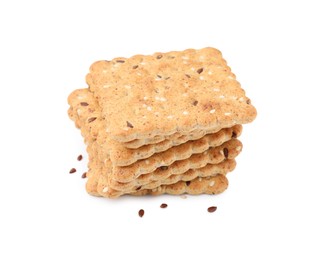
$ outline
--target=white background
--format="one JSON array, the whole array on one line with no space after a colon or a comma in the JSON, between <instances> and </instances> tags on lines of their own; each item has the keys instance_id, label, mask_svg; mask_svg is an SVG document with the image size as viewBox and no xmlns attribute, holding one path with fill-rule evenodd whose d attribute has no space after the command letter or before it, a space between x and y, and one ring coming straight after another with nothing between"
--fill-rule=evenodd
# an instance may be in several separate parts
<instances>
[{"instance_id":1,"label":"white background","mask_svg":"<svg viewBox=\"0 0 314 260\"><path fill-rule=\"evenodd\" d=\"M314 19L311 1L135 1L0 1L0 89L1 137L0 222L0 259L251 259L313 259L314 224L313 151L313 73L314 50L313 29ZM67 116L67 96L73 89L85 87L85 77L91 64L97 60L137 54L151 54L157 51L182 50L188 48L200 48L210 46L220 49L258 111L258 118L251 124L245 126L241 140L244 145L236 170L229 175L230 185L226 192L218 196L175 197L167 196L135 198L129 197L113 200L92 197L84 191L85 181L80 176L88 168L85 147L79 132ZM207 213L207 206L219 206L214 214ZM146 209L144 217L139 219L137 213L140 208ZM80 163L75 159L81 152L85 157ZM169 205L167 209L160 209L159 205L164 202ZM68 174L73 166L79 171L72 175Z\"/></svg>"}]
</instances>

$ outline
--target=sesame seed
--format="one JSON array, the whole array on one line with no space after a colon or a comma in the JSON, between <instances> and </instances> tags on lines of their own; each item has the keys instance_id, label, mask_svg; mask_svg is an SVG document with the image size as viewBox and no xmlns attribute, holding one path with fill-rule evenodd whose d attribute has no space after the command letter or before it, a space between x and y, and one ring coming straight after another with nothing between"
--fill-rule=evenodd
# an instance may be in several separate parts
<instances>
[{"instance_id":1,"label":"sesame seed","mask_svg":"<svg viewBox=\"0 0 314 260\"><path fill-rule=\"evenodd\" d=\"M213 187L215 185L215 181L211 181L209 184L210 187Z\"/></svg>"},{"instance_id":2,"label":"sesame seed","mask_svg":"<svg viewBox=\"0 0 314 260\"><path fill-rule=\"evenodd\" d=\"M161 96L160 101L164 102L168 100L167 99L163 97L162 98Z\"/></svg>"},{"instance_id":3,"label":"sesame seed","mask_svg":"<svg viewBox=\"0 0 314 260\"><path fill-rule=\"evenodd\" d=\"M204 77L202 76L199 77L200 80L204 80Z\"/></svg>"},{"instance_id":4,"label":"sesame seed","mask_svg":"<svg viewBox=\"0 0 314 260\"><path fill-rule=\"evenodd\" d=\"M149 98L145 96L144 97L143 99L146 100Z\"/></svg>"},{"instance_id":5,"label":"sesame seed","mask_svg":"<svg viewBox=\"0 0 314 260\"><path fill-rule=\"evenodd\" d=\"M186 115L190 114L189 113L188 111L185 111L181 114Z\"/></svg>"},{"instance_id":6,"label":"sesame seed","mask_svg":"<svg viewBox=\"0 0 314 260\"><path fill-rule=\"evenodd\" d=\"M175 117L173 115L169 115L168 117L167 115L167 119L173 119Z\"/></svg>"},{"instance_id":7,"label":"sesame seed","mask_svg":"<svg viewBox=\"0 0 314 260\"><path fill-rule=\"evenodd\" d=\"M87 173L85 172L84 172L81 177L82 178L86 178L87 177Z\"/></svg>"},{"instance_id":8,"label":"sesame seed","mask_svg":"<svg viewBox=\"0 0 314 260\"><path fill-rule=\"evenodd\" d=\"M212 73L209 69L208 74L211 75L212 75Z\"/></svg>"},{"instance_id":9,"label":"sesame seed","mask_svg":"<svg viewBox=\"0 0 314 260\"><path fill-rule=\"evenodd\" d=\"M224 95L220 95L222 96L220 96L218 97L222 99L226 97Z\"/></svg>"},{"instance_id":10,"label":"sesame seed","mask_svg":"<svg viewBox=\"0 0 314 260\"><path fill-rule=\"evenodd\" d=\"M236 151L241 151L242 147L241 146L237 146L239 147L236 147Z\"/></svg>"},{"instance_id":11,"label":"sesame seed","mask_svg":"<svg viewBox=\"0 0 314 260\"><path fill-rule=\"evenodd\" d=\"M110 85L103 85L103 88L110 88Z\"/></svg>"},{"instance_id":12,"label":"sesame seed","mask_svg":"<svg viewBox=\"0 0 314 260\"><path fill-rule=\"evenodd\" d=\"M225 112L227 113L223 113L227 116L231 115L231 113L229 112Z\"/></svg>"},{"instance_id":13,"label":"sesame seed","mask_svg":"<svg viewBox=\"0 0 314 260\"><path fill-rule=\"evenodd\" d=\"M128 85L123 86L127 89L131 89L131 87L132 86Z\"/></svg>"},{"instance_id":14,"label":"sesame seed","mask_svg":"<svg viewBox=\"0 0 314 260\"><path fill-rule=\"evenodd\" d=\"M103 190L104 194L105 193L110 189L108 187L104 187Z\"/></svg>"},{"instance_id":15,"label":"sesame seed","mask_svg":"<svg viewBox=\"0 0 314 260\"><path fill-rule=\"evenodd\" d=\"M81 156L80 154L77 158L78 161L81 161L83 158L82 154Z\"/></svg>"},{"instance_id":16,"label":"sesame seed","mask_svg":"<svg viewBox=\"0 0 314 260\"><path fill-rule=\"evenodd\" d=\"M238 99L240 100L238 101L243 102L244 100L244 98L242 97Z\"/></svg>"},{"instance_id":17,"label":"sesame seed","mask_svg":"<svg viewBox=\"0 0 314 260\"><path fill-rule=\"evenodd\" d=\"M214 109L213 109L208 112L212 114L215 113L216 110Z\"/></svg>"},{"instance_id":18,"label":"sesame seed","mask_svg":"<svg viewBox=\"0 0 314 260\"><path fill-rule=\"evenodd\" d=\"M221 90L218 88L214 88L213 91L215 92L219 92Z\"/></svg>"},{"instance_id":19,"label":"sesame seed","mask_svg":"<svg viewBox=\"0 0 314 260\"><path fill-rule=\"evenodd\" d=\"M150 111L152 111L152 107L151 106L147 106L147 110Z\"/></svg>"},{"instance_id":20,"label":"sesame seed","mask_svg":"<svg viewBox=\"0 0 314 260\"><path fill-rule=\"evenodd\" d=\"M160 208L167 208L169 206L167 204L163 203L160 205Z\"/></svg>"}]
</instances>

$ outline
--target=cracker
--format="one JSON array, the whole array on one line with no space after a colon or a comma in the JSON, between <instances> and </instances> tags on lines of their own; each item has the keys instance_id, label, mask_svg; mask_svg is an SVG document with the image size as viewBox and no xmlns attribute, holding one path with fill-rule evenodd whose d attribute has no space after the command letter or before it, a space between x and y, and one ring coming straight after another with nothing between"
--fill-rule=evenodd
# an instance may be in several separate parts
<instances>
[{"instance_id":1,"label":"cracker","mask_svg":"<svg viewBox=\"0 0 314 260\"><path fill-rule=\"evenodd\" d=\"M106 121L106 132L114 139L120 142L127 142L137 139L150 138L159 135L168 135L176 133L187 134L196 129L209 131L230 127L237 124L244 124L253 121L256 116L256 110L250 103L243 90L218 50L210 47L199 50L190 49L179 52L157 53L153 55L137 55L130 58L118 58L111 61L100 61L93 64L86 78L88 85L102 108L101 115Z\"/></svg>"},{"instance_id":2,"label":"cracker","mask_svg":"<svg viewBox=\"0 0 314 260\"><path fill-rule=\"evenodd\" d=\"M185 143L191 146L198 146L201 151L204 151L210 147L218 146L236 136L240 136L242 129L242 125L237 125L227 129L223 129L213 134L206 135L197 140L187 141L186 136L182 136L176 139L167 139L154 145L145 145L135 150L124 147L121 143L110 139L107 134L103 129L105 129L105 123L99 115L100 113L100 109L92 94L86 89L80 89L82 90L77 90L70 95L69 100L71 107L69 114L77 124L89 124L93 136L97 136L97 140L102 147L108 152L112 163L116 166L126 166L138 161L149 157L156 153L159 153L165 151L170 148ZM89 123L90 118L98 118L95 120ZM175 154L177 149L172 149ZM192 137L197 139L198 135Z\"/></svg>"}]
</instances>

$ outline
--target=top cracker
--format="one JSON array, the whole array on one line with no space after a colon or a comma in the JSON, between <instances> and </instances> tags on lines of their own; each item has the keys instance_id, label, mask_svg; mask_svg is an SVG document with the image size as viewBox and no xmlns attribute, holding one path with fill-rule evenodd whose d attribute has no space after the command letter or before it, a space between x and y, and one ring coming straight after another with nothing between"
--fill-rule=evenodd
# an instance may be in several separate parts
<instances>
[{"instance_id":1,"label":"top cracker","mask_svg":"<svg viewBox=\"0 0 314 260\"><path fill-rule=\"evenodd\" d=\"M150 138L159 135L170 135L177 132L186 134L195 129L205 129L213 132L238 124L250 123L256 116L256 110L253 106L223 58L219 50L212 48L206 48L198 50L190 49L179 52L157 53L153 55L137 55L130 58L116 58L111 61L98 61L91 66L90 71L86 78L88 84L95 97L98 101L102 111L101 113L106 122L106 131L112 139L122 142L126 142L136 139Z\"/></svg>"}]
</instances>

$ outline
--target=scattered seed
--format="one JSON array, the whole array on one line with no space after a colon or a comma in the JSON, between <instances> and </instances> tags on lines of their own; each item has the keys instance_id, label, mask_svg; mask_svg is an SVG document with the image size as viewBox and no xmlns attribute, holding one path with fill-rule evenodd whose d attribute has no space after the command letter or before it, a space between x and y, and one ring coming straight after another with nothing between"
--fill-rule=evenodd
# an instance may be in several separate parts
<instances>
[{"instance_id":1,"label":"scattered seed","mask_svg":"<svg viewBox=\"0 0 314 260\"><path fill-rule=\"evenodd\" d=\"M236 132L232 132L232 138L237 138L237 136Z\"/></svg>"},{"instance_id":2,"label":"scattered seed","mask_svg":"<svg viewBox=\"0 0 314 260\"><path fill-rule=\"evenodd\" d=\"M85 172L84 172L81 177L83 178L83 179L87 177L87 173Z\"/></svg>"},{"instance_id":3,"label":"scattered seed","mask_svg":"<svg viewBox=\"0 0 314 260\"><path fill-rule=\"evenodd\" d=\"M184 75L188 78L190 78L192 77L188 74L186 74Z\"/></svg>"},{"instance_id":4,"label":"scattered seed","mask_svg":"<svg viewBox=\"0 0 314 260\"><path fill-rule=\"evenodd\" d=\"M124 63L126 61L122 60L116 60L117 63Z\"/></svg>"},{"instance_id":5,"label":"scattered seed","mask_svg":"<svg viewBox=\"0 0 314 260\"><path fill-rule=\"evenodd\" d=\"M193 106L195 106L199 103L198 102L196 99L193 103Z\"/></svg>"},{"instance_id":6,"label":"scattered seed","mask_svg":"<svg viewBox=\"0 0 314 260\"><path fill-rule=\"evenodd\" d=\"M187 181L186 184L188 187L190 185L191 181Z\"/></svg>"},{"instance_id":7,"label":"scattered seed","mask_svg":"<svg viewBox=\"0 0 314 260\"><path fill-rule=\"evenodd\" d=\"M203 72L203 68L201 68L197 70L197 73L200 74Z\"/></svg>"},{"instance_id":8,"label":"scattered seed","mask_svg":"<svg viewBox=\"0 0 314 260\"><path fill-rule=\"evenodd\" d=\"M217 209L217 207L216 206L212 206L210 207L206 210L210 213L212 213L216 211Z\"/></svg>"},{"instance_id":9,"label":"scattered seed","mask_svg":"<svg viewBox=\"0 0 314 260\"><path fill-rule=\"evenodd\" d=\"M160 208L167 208L169 206L167 204L163 203L160 205Z\"/></svg>"},{"instance_id":10,"label":"scattered seed","mask_svg":"<svg viewBox=\"0 0 314 260\"><path fill-rule=\"evenodd\" d=\"M76 170L77 169L73 168L68 172L71 174L76 172Z\"/></svg>"},{"instance_id":11,"label":"scattered seed","mask_svg":"<svg viewBox=\"0 0 314 260\"><path fill-rule=\"evenodd\" d=\"M164 56L160 55L159 55L155 58L160 59Z\"/></svg>"},{"instance_id":12,"label":"scattered seed","mask_svg":"<svg viewBox=\"0 0 314 260\"><path fill-rule=\"evenodd\" d=\"M77 158L78 161L81 161L83 158L82 154L81 156L80 154Z\"/></svg>"},{"instance_id":13,"label":"scattered seed","mask_svg":"<svg viewBox=\"0 0 314 260\"><path fill-rule=\"evenodd\" d=\"M142 209L140 209L138 213L139 217L143 217L144 215L144 210Z\"/></svg>"},{"instance_id":14,"label":"scattered seed","mask_svg":"<svg viewBox=\"0 0 314 260\"><path fill-rule=\"evenodd\" d=\"M81 106L86 106L90 105L86 102L81 102L81 104L80 102Z\"/></svg>"},{"instance_id":15,"label":"scattered seed","mask_svg":"<svg viewBox=\"0 0 314 260\"><path fill-rule=\"evenodd\" d=\"M159 167L161 170L167 170L168 168L168 166L163 166Z\"/></svg>"},{"instance_id":16,"label":"scattered seed","mask_svg":"<svg viewBox=\"0 0 314 260\"><path fill-rule=\"evenodd\" d=\"M90 123L96 120L98 118L94 117L92 117L88 119L88 123Z\"/></svg>"},{"instance_id":17,"label":"scattered seed","mask_svg":"<svg viewBox=\"0 0 314 260\"><path fill-rule=\"evenodd\" d=\"M135 65L131 68L136 69L138 68L138 65Z\"/></svg>"},{"instance_id":18,"label":"scattered seed","mask_svg":"<svg viewBox=\"0 0 314 260\"><path fill-rule=\"evenodd\" d=\"M228 159L228 155L229 153L228 148L224 148L223 151L223 153L226 159Z\"/></svg>"},{"instance_id":19,"label":"scattered seed","mask_svg":"<svg viewBox=\"0 0 314 260\"><path fill-rule=\"evenodd\" d=\"M247 104L251 104L251 100L249 98L246 102Z\"/></svg>"},{"instance_id":20,"label":"scattered seed","mask_svg":"<svg viewBox=\"0 0 314 260\"><path fill-rule=\"evenodd\" d=\"M125 121L127 122L127 127L131 128L135 128L134 127L129 121Z\"/></svg>"},{"instance_id":21,"label":"scattered seed","mask_svg":"<svg viewBox=\"0 0 314 260\"><path fill-rule=\"evenodd\" d=\"M136 191L140 190L142 186L140 186L136 188Z\"/></svg>"}]
</instances>

